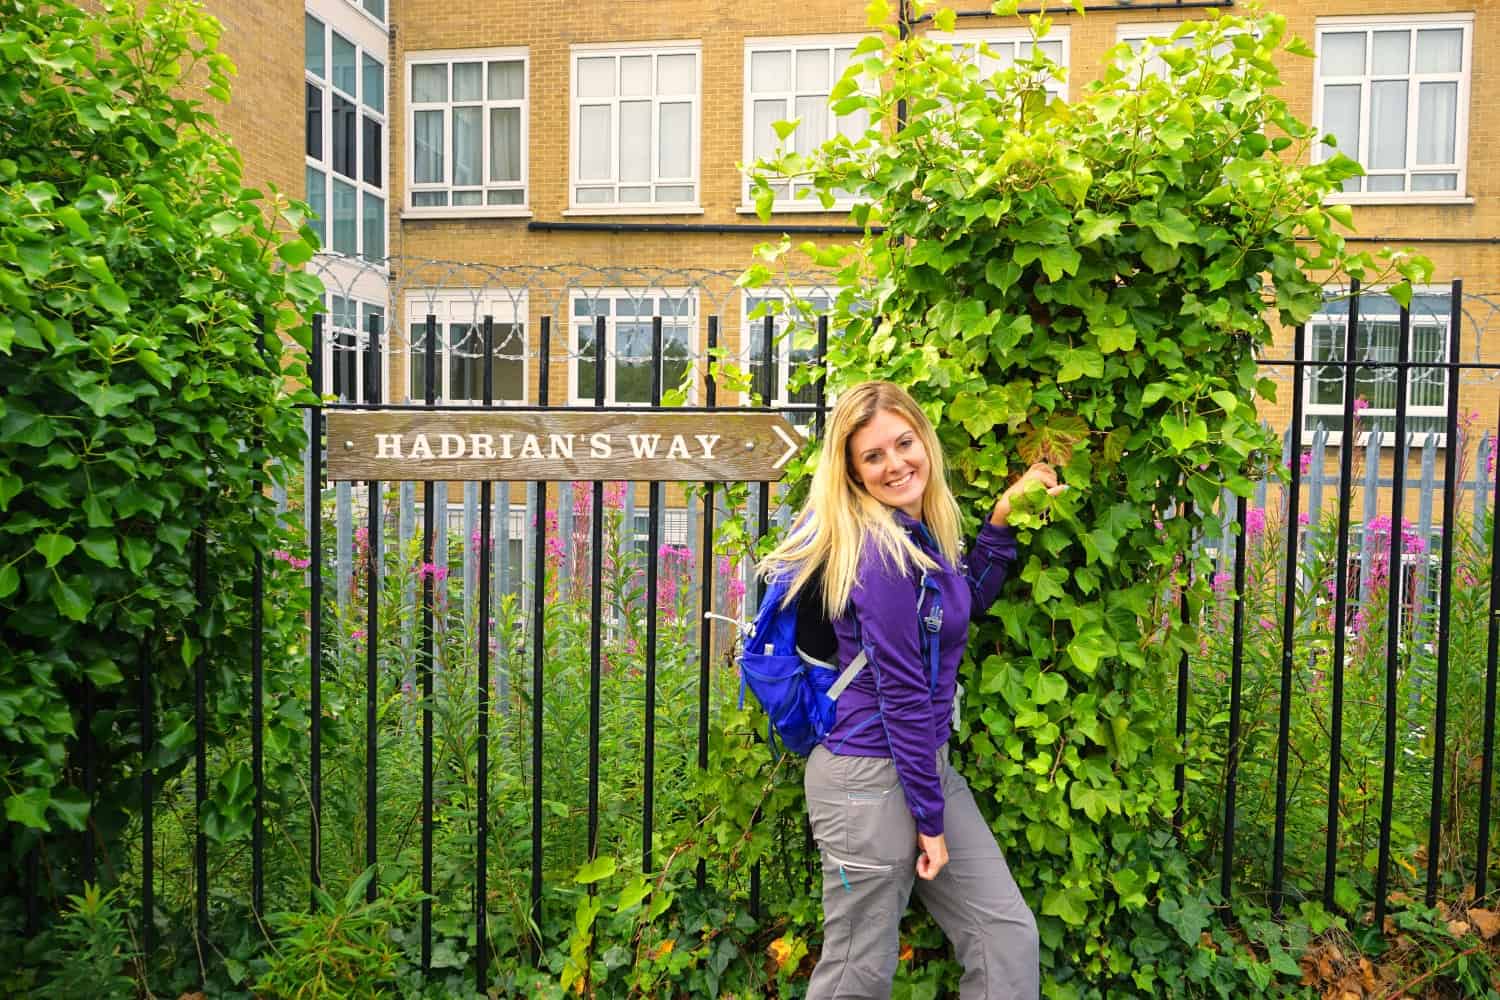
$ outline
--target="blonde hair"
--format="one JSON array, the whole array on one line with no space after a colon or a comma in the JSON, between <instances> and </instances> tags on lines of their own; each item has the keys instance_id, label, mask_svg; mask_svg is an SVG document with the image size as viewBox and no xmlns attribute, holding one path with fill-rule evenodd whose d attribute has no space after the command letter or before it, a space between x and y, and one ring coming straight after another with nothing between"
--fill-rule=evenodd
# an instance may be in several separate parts
<instances>
[{"instance_id":1,"label":"blonde hair","mask_svg":"<svg viewBox=\"0 0 1500 1000\"><path fill-rule=\"evenodd\" d=\"M766 576L789 576L788 601L820 571L823 603L831 620L846 613L864 545L875 544L886 561L903 573L936 569L938 565L912 542L893 516L893 511L873 497L853 473L849 452L850 439L880 412L896 414L912 426L928 457L929 472L922 498L922 519L949 565L958 564L960 511L947 482L945 464L934 427L907 391L890 382L873 381L857 385L840 396L829 417L823 450L812 480L809 498L785 539L762 560L758 570Z\"/></svg>"}]
</instances>

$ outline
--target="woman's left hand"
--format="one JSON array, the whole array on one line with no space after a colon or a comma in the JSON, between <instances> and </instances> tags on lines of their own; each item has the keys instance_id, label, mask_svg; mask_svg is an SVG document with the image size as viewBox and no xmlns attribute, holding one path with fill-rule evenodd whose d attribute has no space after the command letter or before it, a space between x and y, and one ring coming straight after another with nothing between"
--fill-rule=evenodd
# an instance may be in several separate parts
<instances>
[{"instance_id":1,"label":"woman's left hand","mask_svg":"<svg viewBox=\"0 0 1500 1000\"><path fill-rule=\"evenodd\" d=\"M1005 491L997 501L990 517L990 523L1000 527L1007 526L1009 517L1012 511L1012 498L1026 490L1031 483L1039 483L1046 491L1048 496L1055 497L1068 489L1067 485L1059 482L1056 470L1049 463L1039 462L1031 465L1023 475Z\"/></svg>"}]
</instances>

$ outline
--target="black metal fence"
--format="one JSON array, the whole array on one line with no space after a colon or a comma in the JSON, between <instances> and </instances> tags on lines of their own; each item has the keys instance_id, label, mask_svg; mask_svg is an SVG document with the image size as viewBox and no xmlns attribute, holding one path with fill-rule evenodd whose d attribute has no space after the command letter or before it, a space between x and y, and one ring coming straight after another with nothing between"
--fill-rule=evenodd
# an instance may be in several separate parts
<instances>
[{"instance_id":1,"label":"black metal fence","mask_svg":"<svg viewBox=\"0 0 1500 1000\"><path fill-rule=\"evenodd\" d=\"M442 483L421 483L421 531L405 529L413 508L378 481L346 494L323 486L323 449L312 448L307 471L306 762L296 775L268 775L268 655L262 636L269 570L302 569L288 553L255 554L248 747L255 807L248 844L211 845L199 817L213 796L206 708L212 665L197 659L193 774L163 789L150 762L142 764L139 854L120 865L136 873L145 952L153 953L163 879L177 902L188 883L201 955L215 950L213 901L241 890L237 872L248 871L251 910L293 906L288 887L324 884L335 840L341 877L371 865L419 880L421 966L461 964L489 982L492 942L505 935L535 950L559 872L548 845L567 840L566 863L591 859L629 834L645 871L657 871L662 769L707 768L712 719L732 701L737 685L724 655L729 633L705 613L748 616L756 594L745 553L787 513L770 484L756 484L742 507L715 484L645 484L643 543L623 514L642 490L597 482L571 488L565 512L561 484L527 486L525 505L498 512L495 491L514 484L477 483L477 516L463 519L464 584L455 609L443 554L451 541ZM1222 893L1264 892L1275 909L1307 896L1341 905L1341 876L1372 900L1378 927L1397 880L1433 901L1448 883L1489 892L1500 569L1488 508L1466 521L1459 499L1475 430L1467 405L1500 406L1489 364L1465 335L1466 297L1455 281L1444 313L1401 308L1373 323L1359 290L1296 335L1293 357L1262 360L1265 371L1290 373L1289 481L1222 505L1232 528L1204 536L1225 574L1218 630L1229 641L1182 662L1177 681L1177 736L1221 747L1222 772L1197 783L1178 770L1179 827L1189 814L1215 816ZM366 315L361 338L336 330L333 362L348 400L311 408L311 428L331 409L494 407L500 322L482 311L463 323L462 338L477 334L477 401L444 403L438 386L455 382L454 342L431 311L405 346L383 312ZM623 325L648 329L646 410L662 408L676 307L604 316L590 297L542 314L525 354L536 364L534 409L610 408ZM826 405L820 382L799 398L776 380L797 363L823 368L827 319L797 359L771 316L758 321L757 358L725 340L723 315L705 316L707 358L727 352L750 362L759 398L820 434ZM1435 556L1404 529L1412 450L1443 466ZM1305 442L1337 449L1334 507L1308 511ZM421 402L387 403L394 353L422 366ZM271 838L269 789L305 784L305 826L283 817ZM682 358L698 373L701 399L671 409L710 416L724 407L716 367ZM416 811L382 811L410 775L388 764L407 745L417 747ZM476 927L472 956L434 956L434 940L453 936L450 914L467 914ZM315 318L311 379L328 387L329 317ZM726 518L744 524L738 562L726 567L713 539ZM365 519L363 548L325 539L325 518L340 532L342 510ZM1449 743L1456 658L1463 677L1463 761ZM639 737L605 742L606 716L621 710L636 721ZM151 673L139 692L143 744L155 747ZM558 677L574 668L557 651L565 639L582 653L575 684L559 696ZM1500 478L1489 443L1469 490ZM684 510L679 548L663 542L668 509ZM1351 800L1351 775L1380 788L1373 821L1365 793ZM489 880L524 867L524 899ZM393 866L389 851L407 846L413 827L421 843L414 859ZM1439 596L1429 607L1414 598L1431 565ZM568 367L569 400L553 403L559 359ZM1361 451L1378 498L1355 491ZM1413 332L1438 319L1440 354ZM1402 811L1425 801L1424 838ZM1345 717L1350 679L1361 685L1356 719ZM752 909L760 907L759 870L746 873ZM515 540L519 554L498 574L496 557ZM177 833L164 839L155 818L170 810ZM266 862L299 857L306 877ZM338 773L337 803L326 800L330 766ZM579 542L563 573L562 537ZM591 378L590 399L580 404L580 370ZM209 588L200 557L196 579L200 601ZM562 318L571 326L565 350L555 344ZM671 729L662 729L662 698L670 694ZM583 786L558 790L583 764ZM1414 432L1413 413L1442 423ZM1325 799L1321 825L1301 822ZM505 336L531 322L512 312ZM697 880L739 877L698 868ZM1373 866L1362 860L1373 831ZM489 925L505 909L509 927Z\"/></svg>"}]
</instances>

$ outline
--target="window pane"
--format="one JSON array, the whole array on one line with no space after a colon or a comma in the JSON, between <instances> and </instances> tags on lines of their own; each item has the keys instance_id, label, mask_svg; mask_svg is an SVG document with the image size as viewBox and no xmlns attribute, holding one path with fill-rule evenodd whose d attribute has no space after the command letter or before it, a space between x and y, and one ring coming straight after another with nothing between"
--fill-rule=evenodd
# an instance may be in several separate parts
<instances>
[{"instance_id":1,"label":"window pane","mask_svg":"<svg viewBox=\"0 0 1500 1000\"><path fill-rule=\"evenodd\" d=\"M587 106L580 109L579 147L579 178L583 180L605 180L610 179L611 109L607 106Z\"/></svg>"},{"instance_id":2,"label":"window pane","mask_svg":"<svg viewBox=\"0 0 1500 1000\"><path fill-rule=\"evenodd\" d=\"M623 182L651 181L651 101L630 101L620 103L619 179Z\"/></svg>"},{"instance_id":3,"label":"window pane","mask_svg":"<svg viewBox=\"0 0 1500 1000\"><path fill-rule=\"evenodd\" d=\"M475 190L470 190L466 191L454 191L452 204L455 206L477 206L483 204L483 192Z\"/></svg>"},{"instance_id":4,"label":"window pane","mask_svg":"<svg viewBox=\"0 0 1500 1000\"><path fill-rule=\"evenodd\" d=\"M487 204L492 205L519 205L523 203L523 192L518 189L507 189L505 190L490 190L487 194Z\"/></svg>"},{"instance_id":5,"label":"window pane","mask_svg":"<svg viewBox=\"0 0 1500 1000\"><path fill-rule=\"evenodd\" d=\"M578 353L576 372L575 395L580 398L591 399L595 396L595 331L592 323L577 325Z\"/></svg>"},{"instance_id":6,"label":"window pane","mask_svg":"<svg viewBox=\"0 0 1500 1000\"><path fill-rule=\"evenodd\" d=\"M689 54L662 56L658 58L657 67L658 78L656 92L658 96L679 95L688 95L696 93L696 56Z\"/></svg>"},{"instance_id":7,"label":"window pane","mask_svg":"<svg viewBox=\"0 0 1500 1000\"><path fill-rule=\"evenodd\" d=\"M453 63L452 75L453 101L477 101L483 99L483 64L478 62Z\"/></svg>"},{"instance_id":8,"label":"window pane","mask_svg":"<svg viewBox=\"0 0 1500 1000\"><path fill-rule=\"evenodd\" d=\"M1456 138L1458 82L1424 83L1419 84L1418 134L1415 162L1419 164L1450 164L1456 161Z\"/></svg>"},{"instance_id":9,"label":"window pane","mask_svg":"<svg viewBox=\"0 0 1500 1000\"><path fill-rule=\"evenodd\" d=\"M412 101L419 103L443 102L447 100L447 64L424 64L412 66Z\"/></svg>"},{"instance_id":10,"label":"window pane","mask_svg":"<svg viewBox=\"0 0 1500 1000\"><path fill-rule=\"evenodd\" d=\"M323 88L308 81L305 85L306 112L305 117L305 154L315 159L323 159Z\"/></svg>"},{"instance_id":11,"label":"window pane","mask_svg":"<svg viewBox=\"0 0 1500 1000\"><path fill-rule=\"evenodd\" d=\"M524 62L518 61L496 61L489 64L488 96L490 100L516 100L524 98Z\"/></svg>"},{"instance_id":12,"label":"window pane","mask_svg":"<svg viewBox=\"0 0 1500 1000\"><path fill-rule=\"evenodd\" d=\"M795 104L795 115L800 121L793 136L794 148L796 152L807 154L816 150L828 137L828 111L826 97L797 97Z\"/></svg>"},{"instance_id":13,"label":"window pane","mask_svg":"<svg viewBox=\"0 0 1500 1000\"><path fill-rule=\"evenodd\" d=\"M1334 135L1337 151L1358 160L1360 140L1360 101L1361 87L1357 85L1324 86L1323 97L1323 131ZM1326 146L1321 146L1320 158L1327 159L1333 152ZM1360 178L1350 178L1356 185L1352 190L1358 190L1357 184ZM1346 190L1350 189L1346 183Z\"/></svg>"},{"instance_id":14,"label":"window pane","mask_svg":"<svg viewBox=\"0 0 1500 1000\"><path fill-rule=\"evenodd\" d=\"M411 324L409 337L410 351L410 363L409 398L423 401L426 397L426 376L428 371L426 361L427 327L426 321ZM435 376L442 371L443 359L442 327L440 323L436 327L437 336L433 337L435 346L435 364L433 370ZM434 396L440 395L442 391L441 385L434 384Z\"/></svg>"},{"instance_id":15,"label":"window pane","mask_svg":"<svg viewBox=\"0 0 1500 1000\"><path fill-rule=\"evenodd\" d=\"M363 225L364 257L373 260L383 260L385 256L385 241L386 227L385 204L384 199L365 192L362 196L363 202Z\"/></svg>"},{"instance_id":16,"label":"window pane","mask_svg":"<svg viewBox=\"0 0 1500 1000\"><path fill-rule=\"evenodd\" d=\"M352 96L357 94L356 48L354 44L336 32L332 36L332 80L335 86Z\"/></svg>"},{"instance_id":17,"label":"window pane","mask_svg":"<svg viewBox=\"0 0 1500 1000\"><path fill-rule=\"evenodd\" d=\"M580 58L577 64L578 82L577 89L579 98L613 97L615 92L615 60L612 56L603 58Z\"/></svg>"},{"instance_id":18,"label":"window pane","mask_svg":"<svg viewBox=\"0 0 1500 1000\"><path fill-rule=\"evenodd\" d=\"M695 195L695 190L693 185L657 185L656 190L656 202L693 202Z\"/></svg>"},{"instance_id":19,"label":"window pane","mask_svg":"<svg viewBox=\"0 0 1500 1000\"><path fill-rule=\"evenodd\" d=\"M1409 67L1410 32L1406 30L1398 31L1378 31L1373 33L1372 66L1372 74L1407 74Z\"/></svg>"},{"instance_id":20,"label":"window pane","mask_svg":"<svg viewBox=\"0 0 1500 1000\"><path fill-rule=\"evenodd\" d=\"M1399 192L1404 190L1405 186L1404 174L1388 174L1386 175L1374 175L1366 178L1366 190L1373 192Z\"/></svg>"},{"instance_id":21,"label":"window pane","mask_svg":"<svg viewBox=\"0 0 1500 1000\"><path fill-rule=\"evenodd\" d=\"M790 91L790 83L790 51L770 51L768 52L752 52L751 57L751 90L758 93Z\"/></svg>"},{"instance_id":22,"label":"window pane","mask_svg":"<svg viewBox=\"0 0 1500 1000\"><path fill-rule=\"evenodd\" d=\"M483 183L483 155L482 138L483 110L478 107L454 108L452 113L453 129L453 185L477 185Z\"/></svg>"},{"instance_id":23,"label":"window pane","mask_svg":"<svg viewBox=\"0 0 1500 1000\"><path fill-rule=\"evenodd\" d=\"M679 178L691 176L692 170L692 139L691 104L664 104L660 106L659 167L659 176L663 178Z\"/></svg>"},{"instance_id":24,"label":"window pane","mask_svg":"<svg viewBox=\"0 0 1500 1000\"><path fill-rule=\"evenodd\" d=\"M1374 169L1388 168L1403 169L1406 164L1406 135L1408 108L1408 82L1404 80L1376 81L1371 84L1370 140L1367 167Z\"/></svg>"},{"instance_id":25,"label":"window pane","mask_svg":"<svg viewBox=\"0 0 1500 1000\"><path fill-rule=\"evenodd\" d=\"M648 185L641 186L623 186L618 189L618 198L621 203L642 203L651 201L652 188Z\"/></svg>"},{"instance_id":26,"label":"window pane","mask_svg":"<svg viewBox=\"0 0 1500 1000\"><path fill-rule=\"evenodd\" d=\"M521 180L521 112L519 108L496 108L490 110L490 182L515 182Z\"/></svg>"},{"instance_id":27,"label":"window pane","mask_svg":"<svg viewBox=\"0 0 1500 1000\"><path fill-rule=\"evenodd\" d=\"M1457 174L1412 174L1412 191L1455 191L1457 187Z\"/></svg>"},{"instance_id":28,"label":"window pane","mask_svg":"<svg viewBox=\"0 0 1500 1000\"><path fill-rule=\"evenodd\" d=\"M418 191L412 193L412 201L413 207L442 207L448 205L448 195L446 191Z\"/></svg>"},{"instance_id":29,"label":"window pane","mask_svg":"<svg viewBox=\"0 0 1500 1000\"><path fill-rule=\"evenodd\" d=\"M366 183L378 188L383 187L383 127L381 123L366 116L362 121L363 132L362 143L363 170L362 178Z\"/></svg>"},{"instance_id":30,"label":"window pane","mask_svg":"<svg viewBox=\"0 0 1500 1000\"><path fill-rule=\"evenodd\" d=\"M829 54L826 49L799 51L796 55L796 76L797 90L802 92L811 91L826 92L829 88Z\"/></svg>"},{"instance_id":31,"label":"window pane","mask_svg":"<svg viewBox=\"0 0 1500 1000\"><path fill-rule=\"evenodd\" d=\"M620 59L620 96L648 96L652 93L651 80L651 66L652 60L650 56L627 56Z\"/></svg>"},{"instance_id":32,"label":"window pane","mask_svg":"<svg viewBox=\"0 0 1500 1000\"><path fill-rule=\"evenodd\" d=\"M579 204L605 204L614 202L614 192L612 188L577 188L574 200Z\"/></svg>"},{"instance_id":33,"label":"window pane","mask_svg":"<svg viewBox=\"0 0 1500 1000\"><path fill-rule=\"evenodd\" d=\"M780 143L773 126L775 122L787 119L785 102L779 98L775 100L757 100L753 103L752 150L753 156L757 159L774 155L778 150Z\"/></svg>"},{"instance_id":34,"label":"window pane","mask_svg":"<svg viewBox=\"0 0 1500 1000\"><path fill-rule=\"evenodd\" d=\"M375 17L383 21L385 17L385 0L363 0L364 9Z\"/></svg>"},{"instance_id":35,"label":"window pane","mask_svg":"<svg viewBox=\"0 0 1500 1000\"><path fill-rule=\"evenodd\" d=\"M309 15L305 15L305 69L319 77L323 77L325 73L325 26L321 21Z\"/></svg>"},{"instance_id":36,"label":"window pane","mask_svg":"<svg viewBox=\"0 0 1500 1000\"><path fill-rule=\"evenodd\" d=\"M1419 30L1417 36L1416 70L1420 73L1437 72L1459 72L1462 68L1462 50L1463 30L1459 28Z\"/></svg>"},{"instance_id":37,"label":"window pane","mask_svg":"<svg viewBox=\"0 0 1500 1000\"><path fill-rule=\"evenodd\" d=\"M509 401L520 401L525 399L524 368L525 343L522 329L519 324L505 323L495 323L493 335L497 353L492 362L494 399Z\"/></svg>"},{"instance_id":38,"label":"window pane","mask_svg":"<svg viewBox=\"0 0 1500 1000\"><path fill-rule=\"evenodd\" d=\"M306 201L313 216L307 224L317 233L321 247L327 246L326 214L326 177L324 173L311 167L305 169Z\"/></svg>"},{"instance_id":39,"label":"window pane","mask_svg":"<svg viewBox=\"0 0 1500 1000\"><path fill-rule=\"evenodd\" d=\"M363 78L363 91L361 98L364 104L378 112L384 112L384 65L367 54L362 54Z\"/></svg>"},{"instance_id":40,"label":"window pane","mask_svg":"<svg viewBox=\"0 0 1500 1000\"><path fill-rule=\"evenodd\" d=\"M337 93L332 94L332 165L335 171L353 180L358 176L356 161L357 145L355 104Z\"/></svg>"},{"instance_id":41,"label":"window pane","mask_svg":"<svg viewBox=\"0 0 1500 1000\"><path fill-rule=\"evenodd\" d=\"M414 113L414 183L441 183L445 181L443 111L419 111Z\"/></svg>"},{"instance_id":42,"label":"window pane","mask_svg":"<svg viewBox=\"0 0 1500 1000\"><path fill-rule=\"evenodd\" d=\"M482 398L483 356L482 331L478 325L465 323L449 325L449 379L447 400L472 400Z\"/></svg>"},{"instance_id":43,"label":"window pane","mask_svg":"<svg viewBox=\"0 0 1500 1000\"><path fill-rule=\"evenodd\" d=\"M1362 32L1336 32L1321 34L1321 76L1340 76L1363 75L1365 71L1365 52L1366 34Z\"/></svg>"},{"instance_id":44,"label":"window pane","mask_svg":"<svg viewBox=\"0 0 1500 1000\"><path fill-rule=\"evenodd\" d=\"M333 182L332 201L332 249L338 252L350 255L356 254L358 233L356 188L335 178Z\"/></svg>"}]
</instances>

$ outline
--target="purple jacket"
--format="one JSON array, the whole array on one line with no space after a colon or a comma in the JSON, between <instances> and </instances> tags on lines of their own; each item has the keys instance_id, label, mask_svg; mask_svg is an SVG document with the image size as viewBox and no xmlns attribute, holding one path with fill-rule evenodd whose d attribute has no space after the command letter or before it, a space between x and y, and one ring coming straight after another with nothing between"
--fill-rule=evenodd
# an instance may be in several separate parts
<instances>
[{"instance_id":1,"label":"purple jacket","mask_svg":"<svg viewBox=\"0 0 1500 1000\"><path fill-rule=\"evenodd\" d=\"M949 739L957 670L967 644L971 615L984 613L992 605L1017 555L1013 530L984 523L964 565L954 570L944 560L925 527L902 511L894 515L916 544L942 567L934 578L941 595L943 618L939 634L939 668L935 695L930 691L928 662L923 654L918 619L919 576L902 574L889 565L874 544L864 547L848 613L834 622L840 665L852 662L863 644L871 660L839 698L835 724L823 743L831 752L844 755L891 758L919 832L933 837L942 834L944 801L937 764L938 751ZM927 615L930 601L924 596L921 613Z\"/></svg>"}]
</instances>

